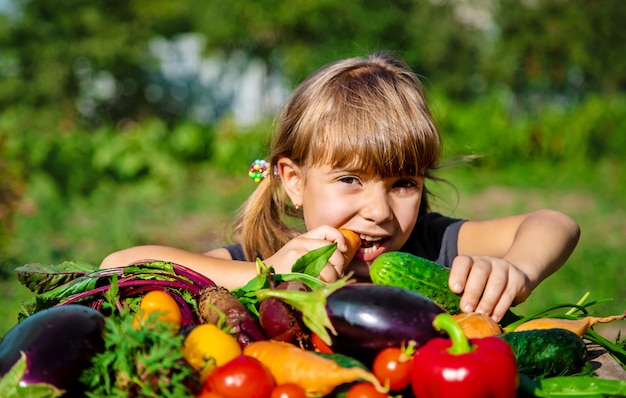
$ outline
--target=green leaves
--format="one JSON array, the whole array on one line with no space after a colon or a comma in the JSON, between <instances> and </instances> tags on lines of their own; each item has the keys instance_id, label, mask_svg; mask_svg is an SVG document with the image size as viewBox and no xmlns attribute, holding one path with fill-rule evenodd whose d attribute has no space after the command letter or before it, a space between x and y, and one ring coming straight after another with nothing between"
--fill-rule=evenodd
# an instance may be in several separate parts
<instances>
[{"instance_id":1,"label":"green leaves","mask_svg":"<svg viewBox=\"0 0 626 398\"><path fill-rule=\"evenodd\" d=\"M105 350L93 359L92 366L81 375L81 381L87 386L86 395L93 398L100 397L174 397L193 396L192 386L198 386L197 376L184 360L182 353L184 335L173 331L170 327L158 318L159 313L152 313L140 330L133 327L133 313L123 309L106 318L105 327ZM113 293L106 297L111 306L118 298Z\"/></svg>"},{"instance_id":2,"label":"green leaves","mask_svg":"<svg viewBox=\"0 0 626 398\"><path fill-rule=\"evenodd\" d=\"M57 265L29 264L16 268L15 272L20 283L35 293L40 293L51 290L53 288L61 285L78 277L97 270L97 267L87 263L80 262L67 261Z\"/></svg>"},{"instance_id":3,"label":"green leaves","mask_svg":"<svg viewBox=\"0 0 626 398\"><path fill-rule=\"evenodd\" d=\"M327 265L329 259L337 248L337 244L336 242L309 252L298 259L292 268L292 272L297 272L302 273L316 277L320 274L321 270Z\"/></svg>"},{"instance_id":4,"label":"green leaves","mask_svg":"<svg viewBox=\"0 0 626 398\"><path fill-rule=\"evenodd\" d=\"M231 291L254 315L259 316L258 305L264 298L275 297L280 299L300 310L303 315L303 322L326 342L330 344L330 336L327 331L335 332L326 313L325 304L327 296L337 289L346 284L346 279L340 279L334 283L328 284L317 279L321 271L328 263L329 259L337 248L336 242L307 253L298 259L292 267L292 272L284 274L275 274L272 268L265 265L261 260L257 258L257 265L258 275L241 288ZM279 283L288 280L298 280L309 286L314 292L308 292L277 290L271 289Z\"/></svg>"},{"instance_id":5,"label":"green leaves","mask_svg":"<svg viewBox=\"0 0 626 398\"><path fill-rule=\"evenodd\" d=\"M152 261L118 268L98 269L88 272L89 266L82 263L67 262L57 266L30 266L20 267L21 280L39 292L36 296L22 303L21 319L38 311L60 304L78 303L85 304L95 304L95 309L100 310L99 301L108 290L112 288L113 280L116 280L120 298L128 301L135 300L141 289L160 288L168 288L171 292L176 293L187 303L188 308L183 308L183 318L190 322L193 317L192 311L196 306L195 295L199 293L202 288L214 284L211 280L204 276L183 266L163 261Z\"/></svg>"},{"instance_id":6,"label":"green leaves","mask_svg":"<svg viewBox=\"0 0 626 398\"><path fill-rule=\"evenodd\" d=\"M45 383L39 383L22 386L18 385L26 370L27 361L26 360L26 356L23 352L21 357L11 369L0 380L0 396L7 398L52 398L61 397L65 392L52 385Z\"/></svg>"},{"instance_id":7,"label":"green leaves","mask_svg":"<svg viewBox=\"0 0 626 398\"><path fill-rule=\"evenodd\" d=\"M328 316L326 309L326 297L347 284L347 278L341 278L334 282L319 286L311 292L307 292L291 290L264 289L257 292L257 297L261 300L271 297L277 298L299 310L302 314L304 323L310 330L316 334L328 345L332 344L331 338L328 331L336 335L336 332Z\"/></svg>"},{"instance_id":8,"label":"green leaves","mask_svg":"<svg viewBox=\"0 0 626 398\"><path fill-rule=\"evenodd\" d=\"M336 249L337 244L333 243L307 253L298 259L292 267L292 272L283 274L275 274L272 267L268 267L258 258L256 262L257 266L257 276L249 281L246 285L240 288L231 290L231 293L241 301L252 314L258 317L259 315L258 309L259 301L257 294L259 290L272 288L279 283L283 281L294 280L299 280L314 290L325 284L317 278L324 267Z\"/></svg>"}]
</instances>

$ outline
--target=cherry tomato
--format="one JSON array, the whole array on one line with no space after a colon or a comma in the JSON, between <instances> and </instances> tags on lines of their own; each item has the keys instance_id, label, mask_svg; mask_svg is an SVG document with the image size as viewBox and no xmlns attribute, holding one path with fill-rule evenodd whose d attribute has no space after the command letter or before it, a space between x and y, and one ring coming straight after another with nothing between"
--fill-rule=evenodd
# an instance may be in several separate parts
<instances>
[{"instance_id":1,"label":"cherry tomato","mask_svg":"<svg viewBox=\"0 0 626 398\"><path fill-rule=\"evenodd\" d=\"M212 324L202 324L193 328L184 341L182 349L183 356L190 366L200 373L200 379L204 381L215 368L223 365L240 355L242 352L240 345L234 337Z\"/></svg>"},{"instance_id":2,"label":"cherry tomato","mask_svg":"<svg viewBox=\"0 0 626 398\"><path fill-rule=\"evenodd\" d=\"M197 398L224 398L223 396L211 391L203 390L199 393L199 394L194 397Z\"/></svg>"},{"instance_id":3,"label":"cherry tomato","mask_svg":"<svg viewBox=\"0 0 626 398\"><path fill-rule=\"evenodd\" d=\"M203 387L226 398L269 398L275 386L275 381L272 375L266 367L256 358L244 355L240 355L223 365L217 368L210 374Z\"/></svg>"},{"instance_id":4,"label":"cherry tomato","mask_svg":"<svg viewBox=\"0 0 626 398\"><path fill-rule=\"evenodd\" d=\"M372 366L372 371L379 381L384 385L388 386L390 391L400 391L409 386L411 375L411 370L413 366L413 361L412 356L406 353L401 348L395 347L389 347L380 351L377 355Z\"/></svg>"},{"instance_id":5,"label":"cherry tomato","mask_svg":"<svg viewBox=\"0 0 626 398\"><path fill-rule=\"evenodd\" d=\"M316 334L315 333L311 333L311 342L315 350L322 353L329 354L333 354L333 352L331 348Z\"/></svg>"},{"instance_id":6,"label":"cherry tomato","mask_svg":"<svg viewBox=\"0 0 626 398\"><path fill-rule=\"evenodd\" d=\"M159 290L152 290L145 294L140 301L140 307L134 318L133 327L138 330L150 315L154 313L159 313L158 318L171 325L177 329L180 328L182 321L182 313L175 299L167 292Z\"/></svg>"},{"instance_id":7,"label":"cherry tomato","mask_svg":"<svg viewBox=\"0 0 626 398\"><path fill-rule=\"evenodd\" d=\"M367 382L360 382L355 384L349 389L347 393L346 398L386 398L389 396L384 393L377 390L375 386L371 383Z\"/></svg>"},{"instance_id":8,"label":"cherry tomato","mask_svg":"<svg viewBox=\"0 0 626 398\"><path fill-rule=\"evenodd\" d=\"M283 383L285 384L278 385L273 389L270 398L306 398L306 392L304 388L297 384L293 383Z\"/></svg>"}]
</instances>

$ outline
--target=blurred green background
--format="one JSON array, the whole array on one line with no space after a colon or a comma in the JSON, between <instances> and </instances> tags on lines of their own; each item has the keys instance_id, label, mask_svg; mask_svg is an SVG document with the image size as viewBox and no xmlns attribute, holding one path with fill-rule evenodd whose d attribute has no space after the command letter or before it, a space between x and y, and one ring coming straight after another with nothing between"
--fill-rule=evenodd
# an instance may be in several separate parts
<instances>
[{"instance_id":1,"label":"blurred green background","mask_svg":"<svg viewBox=\"0 0 626 398\"><path fill-rule=\"evenodd\" d=\"M436 209L457 217L482 219L548 207L562 210L577 220L583 229L580 244L564 268L543 283L519 309L521 313L578 300L588 290L593 298L614 300L596 307L597 314L622 313L626 306L623 267L626 260L626 29L626 8L621 0L498 0L346 1L192 0L0 0L0 311L0 336L15 324L20 302L32 295L16 281L13 270L24 263L56 263L72 259L98 264L107 253L132 245L154 242L203 252L228 242L233 213L256 186L245 174L252 160L265 156L274 112L292 88L313 71L330 61L386 48L400 55L422 77L435 117L444 137L446 165L438 173L452 185L439 183L430 187L437 194ZM623 322L598 331L615 337Z\"/></svg>"}]
</instances>

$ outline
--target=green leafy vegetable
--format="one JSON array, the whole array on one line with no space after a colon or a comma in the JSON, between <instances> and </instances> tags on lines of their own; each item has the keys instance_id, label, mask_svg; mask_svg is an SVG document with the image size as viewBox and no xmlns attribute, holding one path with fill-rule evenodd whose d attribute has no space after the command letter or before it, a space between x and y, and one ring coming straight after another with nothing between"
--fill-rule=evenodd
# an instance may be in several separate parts
<instances>
[{"instance_id":1,"label":"green leafy vegetable","mask_svg":"<svg viewBox=\"0 0 626 398\"><path fill-rule=\"evenodd\" d=\"M322 270L328 263L328 261L338 246L336 242L326 246L313 250L300 257L292 267L292 272L299 273L303 273L315 277L319 276L319 275Z\"/></svg>"},{"instance_id":2,"label":"green leafy vegetable","mask_svg":"<svg viewBox=\"0 0 626 398\"><path fill-rule=\"evenodd\" d=\"M55 398L60 397L66 392L50 384L44 383L39 383L22 386L19 383L23 376L27 366L26 357L23 352L21 357L11 369L0 380L0 395L4 398Z\"/></svg>"},{"instance_id":3,"label":"green leafy vegetable","mask_svg":"<svg viewBox=\"0 0 626 398\"><path fill-rule=\"evenodd\" d=\"M22 310L19 316L22 319L39 311L53 306L74 303L88 305L99 311L104 295L110 288L112 279L117 278L118 282L120 299L127 299L140 296L143 292L160 288L165 288L175 294L183 312L183 325L188 325L196 321L194 314L196 307L195 297L203 287L215 285L210 279L186 267L173 263L161 261L152 261L117 268L92 270L91 272L84 272L88 267L82 263L67 262L57 266L28 266L20 267L16 270L22 283L27 283L29 288L35 288L38 293L35 297L22 303Z\"/></svg>"},{"instance_id":4,"label":"green leafy vegetable","mask_svg":"<svg viewBox=\"0 0 626 398\"><path fill-rule=\"evenodd\" d=\"M322 286L324 282L320 281L317 277L335 250L337 245L334 243L312 251L304 255L298 259L292 268L292 273L276 274L273 268L266 265L260 259L256 259L257 275L242 287L230 291L253 315L259 317L259 300L256 293L260 290L272 288L281 282L291 280L298 280L306 284L312 289Z\"/></svg>"},{"instance_id":5,"label":"green leafy vegetable","mask_svg":"<svg viewBox=\"0 0 626 398\"><path fill-rule=\"evenodd\" d=\"M97 267L87 263L67 261L57 265L27 264L17 268L15 271L19 282L34 293L41 293L52 289L86 274L96 271Z\"/></svg>"},{"instance_id":6,"label":"green leafy vegetable","mask_svg":"<svg viewBox=\"0 0 626 398\"><path fill-rule=\"evenodd\" d=\"M304 323L310 330L316 334L327 344L331 345L331 338L328 331L336 335L336 332L326 311L326 298L335 291L348 284L347 276L331 283L325 283L310 292L291 290L263 289L257 292L257 296L260 301L270 297L277 298L299 310L302 314L302 318Z\"/></svg>"},{"instance_id":7,"label":"green leafy vegetable","mask_svg":"<svg viewBox=\"0 0 626 398\"><path fill-rule=\"evenodd\" d=\"M112 288L107 294L105 305L112 313L105 321L105 351L95 357L92 362L92 367L83 372L80 381L89 387L85 393L89 397L191 397L198 391L199 385L197 375L184 359L182 353L183 335L175 332L165 323L159 320L159 314L153 312L141 329L133 328L133 314L124 307L121 311L117 306L117 288Z\"/></svg>"}]
</instances>

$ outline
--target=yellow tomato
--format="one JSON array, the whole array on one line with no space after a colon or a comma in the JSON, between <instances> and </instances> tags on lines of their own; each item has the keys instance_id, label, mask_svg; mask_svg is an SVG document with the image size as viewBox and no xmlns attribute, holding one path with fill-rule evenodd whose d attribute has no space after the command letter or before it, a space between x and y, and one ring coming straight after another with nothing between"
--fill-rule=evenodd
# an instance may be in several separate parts
<instances>
[{"instance_id":1,"label":"yellow tomato","mask_svg":"<svg viewBox=\"0 0 626 398\"><path fill-rule=\"evenodd\" d=\"M180 309L174 298L166 292L158 290L153 290L145 294L141 300L139 309L135 316L133 326L138 330L151 314L158 313L158 318L177 329L180 328L182 321L182 314Z\"/></svg>"},{"instance_id":2,"label":"yellow tomato","mask_svg":"<svg viewBox=\"0 0 626 398\"><path fill-rule=\"evenodd\" d=\"M221 330L215 324L204 324L194 327L185 339L182 350L184 357L191 367L200 372L201 380L204 380L216 368L228 362L243 353L236 338Z\"/></svg>"}]
</instances>

